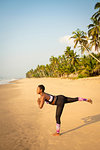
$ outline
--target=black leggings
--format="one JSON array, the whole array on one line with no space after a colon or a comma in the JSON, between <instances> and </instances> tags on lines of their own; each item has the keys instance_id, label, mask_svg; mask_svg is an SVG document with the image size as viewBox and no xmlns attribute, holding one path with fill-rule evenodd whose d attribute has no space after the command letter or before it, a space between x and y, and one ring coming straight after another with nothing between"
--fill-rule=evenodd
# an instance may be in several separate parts
<instances>
[{"instance_id":1,"label":"black leggings","mask_svg":"<svg viewBox=\"0 0 100 150\"><path fill-rule=\"evenodd\" d=\"M64 106L64 104L78 101L78 97L73 98L64 96L65 95L57 95L57 100L55 105L57 105L56 112L56 123L60 124L61 123L60 119Z\"/></svg>"}]
</instances>

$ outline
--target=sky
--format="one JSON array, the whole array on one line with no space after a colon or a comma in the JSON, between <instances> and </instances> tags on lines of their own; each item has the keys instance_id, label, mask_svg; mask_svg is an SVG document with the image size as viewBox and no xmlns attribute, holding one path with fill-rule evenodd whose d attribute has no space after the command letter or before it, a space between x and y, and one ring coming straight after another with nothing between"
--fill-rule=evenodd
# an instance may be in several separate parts
<instances>
[{"instance_id":1,"label":"sky","mask_svg":"<svg viewBox=\"0 0 100 150\"><path fill-rule=\"evenodd\" d=\"M74 44L72 40L69 41L69 37L71 36L73 31L74 31L78 28L83 31L87 32L88 28L87 27L91 22L90 17L97 11L93 9L95 5L98 0L0 0L0 78L25 78L27 72L31 69L35 69L38 65L42 65L49 64L49 59L52 55L56 57L63 54L67 46L71 46L73 49L73 44ZM81 53L76 48L77 53Z\"/></svg>"}]
</instances>

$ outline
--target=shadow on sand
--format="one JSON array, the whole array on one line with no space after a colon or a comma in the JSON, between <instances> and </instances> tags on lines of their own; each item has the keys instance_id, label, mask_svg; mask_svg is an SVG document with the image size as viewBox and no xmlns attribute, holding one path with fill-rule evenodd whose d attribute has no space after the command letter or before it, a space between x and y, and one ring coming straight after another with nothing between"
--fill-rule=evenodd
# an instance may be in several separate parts
<instances>
[{"instance_id":1,"label":"shadow on sand","mask_svg":"<svg viewBox=\"0 0 100 150\"><path fill-rule=\"evenodd\" d=\"M68 133L72 131L74 131L81 128L82 127L86 126L93 123L100 121L100 114L96 114L98 115L90 116L83 118L82 119L84 122L84 124L75 128L69 130L61 133L61 135Z\"/></svg>"}]
</instances>

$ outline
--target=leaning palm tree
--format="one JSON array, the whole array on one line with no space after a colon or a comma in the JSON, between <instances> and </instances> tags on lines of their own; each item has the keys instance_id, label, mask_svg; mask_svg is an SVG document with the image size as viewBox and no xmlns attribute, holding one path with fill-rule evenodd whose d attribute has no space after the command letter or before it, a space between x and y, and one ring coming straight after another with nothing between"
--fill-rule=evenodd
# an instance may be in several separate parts
<instances>
[{"instance_id":1,"label":"leaning palm tree","mask_svg":"<svg viewBox=\"0 0 100 150\"><path fill-rule=\"evenodd\" d=\"M100 20L100 2L97 2L94 8L95 9L99 9L96 13L95 12L91 18L94 18L98 20L99 22Z\"/></svg>"},{"instance_id":2,"label":"leaning palm tree","mask_svg":"<svg viewBox=\"0 0 100 150\"><path fill-rule=\"evenodd\" d=\"M88 35L90 38L91 50L94 45L95 47L95 51L99 51L98 50L100 47L100 22L95 18L91 18L91 19L93 23L88 25L88 30L89 28L88 33Z\"/></svg>"},{"instance_id":3,"label":"leaning palm tree","mask_svg":"<svg viewBox=\"0 0 100 150\"><path fill-rule=\"evenodd\" d=\"M74 40L75 44L74 47L75 49L78 43L80 48L81 46L81 53L85 53L83 52L87 51L89 55L90 55L100 63L100 59L99 61L90 51L90 43L89 45L88 40L89 40L85 32L84 31L80 31L78 28L76 31L71 34L75 34L70 38L74 38Z\"/></svg>"}]
</instances>

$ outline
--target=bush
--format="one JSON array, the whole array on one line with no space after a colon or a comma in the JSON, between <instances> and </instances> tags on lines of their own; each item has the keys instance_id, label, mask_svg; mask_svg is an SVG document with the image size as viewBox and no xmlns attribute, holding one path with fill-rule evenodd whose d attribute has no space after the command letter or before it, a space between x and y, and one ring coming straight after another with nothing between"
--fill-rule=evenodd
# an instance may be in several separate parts
<instances>
[{"instance_id":1,"label":"bush","mask_svg":"<svg viewBox=\"0 0 100 150\"><path fill-rule=\"evenodd\" d=\"M88 75L84 73L80 73L78 76L78 78L81 78L88 77Z\"/></svg>"}]
</instances>

